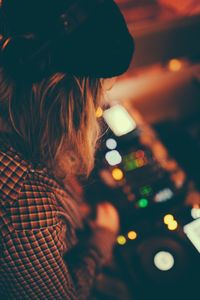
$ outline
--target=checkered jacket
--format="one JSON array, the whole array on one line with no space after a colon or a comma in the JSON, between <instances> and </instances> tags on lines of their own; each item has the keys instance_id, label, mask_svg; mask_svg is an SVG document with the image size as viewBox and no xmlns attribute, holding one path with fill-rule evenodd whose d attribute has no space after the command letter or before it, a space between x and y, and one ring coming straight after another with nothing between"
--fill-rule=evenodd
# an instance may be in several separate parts
<instances>
[{"instance_id":1,"label":"checkered jacket","mask_svg":"<svg viewBox=\"0 0 200 300\"><path fill-rule=\"evenodd\" d=\"M80 241L77 236L77 230L82 230L83 226L79 210L79 203L72 197L72 193L64 188L43 168L33 168L31 164L24 159L20 153L19 153L6 142L0 140L0 237L1 241L0 246L0 299L50 299L90 299L91 290L94 284L95 277L100 267L112 250L114 241L114 237L112 233L102 228L96 228L88 238L84 241Z\"/></svg>"}]
</instances>

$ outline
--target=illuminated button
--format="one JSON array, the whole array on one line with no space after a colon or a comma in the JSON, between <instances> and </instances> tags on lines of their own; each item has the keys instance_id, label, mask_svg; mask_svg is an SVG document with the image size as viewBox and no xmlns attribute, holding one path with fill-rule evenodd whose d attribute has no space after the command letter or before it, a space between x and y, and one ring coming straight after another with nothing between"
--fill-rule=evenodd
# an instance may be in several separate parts
<instances>
[{"instance_id":1,"label":"illuminated button","mask_svg":"<svg viewBox=\"0 0 200 300\"><path fill-rule=\"evenodd\" d=\"M134 121L132 117L124 107L120 105L114 105L114 106L104 111L103 116L106 122L116 136L121 136L127 134L132 131L136 129L137 126L135 121Z\"/></svg>"},{"instance_id":2,"label":"illuminated button","mask_svg":"<svg viewBox=\"0 0 200 300\"><path fill-rule=\"evenodd\" d=\"M199 237L200 227L200 219L197 219L187 224L183 227L184 232L187 236L190 241L191 241L194 246L198 251L200 254L200 241Z\"/></svg>"},{"instance_id":3,"label":"illuminated button","mask_svg":"<svg viewBox=\"0 0 200 300\"><path fill-rule=\"evenodd\" d=\"M174 72L179 71L182 67L183 65L181 61L177 59L171 59L168 64L168 66L169 70Z\"/></svg>"},{"instance_id":4,"label":"illuminated button","mask_svg":"<svg viewBox=\"0 0 200 300\"><path fill-rule=\"evenodd\" d=\"M140 158L139 158L137 159L136 159L135 163L138 168L142 167L146 164L145 163L144 159Z\"/></svg>"},{"instance_id":5,"label":"illuminated button","mask_svg":"<svg viewBox=\"0 0 200 300\"><path fill-rule=\"evenodd\" d=\"M96 111L96 116L97 118L101 118L103 115L103 111L101 107L98 107Z\"/></svg>"},{"instance_id":6,"label":"illuminated button","mask_svg":"<svg viewBox=\"0 0 200 300\"><path fill-rule=\"evenodd\" d=\"M131 240L135 240L137 237L137 233L135 231L132 231L128 232L128 238Z\"/></svg>"},{"instance_id":7,"label":"illuminated button","mask_svg":"<svg viewBox=\"0 0 200 300\"><path fill-rule=\"evenodd\" d=\"M149 196L152 192L152 188L149 186L145 186L141 188L140 191L141 195L144 196Z\"/></svg>"},{"instance_id":8,"label":"illuminated button","mask_svg":"<svg viewBox=\"0 0 200 300\"><path fill-rule=\"evenodd\" d=\"M175 220L171 222L168 224L168 229L171 231L176 230L178 226L177 220L176 222Z\"/></svg>"},{"instance_id":9,"label":"illuminated button","mask_svg":"<svg viewBox=\"0 0 200 300\"><path fill-rule=\"evenodd\" d=\"M131 171L137 168L136 163L135 165L135 160L133 154L134 153L131 153L123 157L123 164L125 171Z\"/></svg>"},{"instance_id":10,"label":"illuminated button","mask_svg":"<svg viewBox=\"0 0 200 300\"><path fill-rule=\"evenodd\" d=\"M162 190L156 194L154 199L156 203L157 202L164 202L171 199L174 195L174 194L171 189L167 188L166 188Z\"/></svg>"},{"instance_id":11,"label":"illuminated button","mask_svg":"<svg viewBox=\"0 0 200 300\"><path fill-rule=\"evenodd\" d=\"M139 150L135 153L135 157L138 158L144 158L145 156L145 152L141 150Z\"/></svg>"},{"instance_id":12,"label":"illuminated button","mask_svg":"<svg viewBox=\"0 0 200 300\"><path fill-rule=\"evenodd\" d=\"M117 150L112 150L114 151L110 151L106 153L105 157L107 161L110 164L108 165L114 166L121 163L122 162L122 158L120 154Z\"/></svg>"},{"instance_id":13,"label":"illuminated button","mask_svg":"<svg viewBox=\"0 0 200 300\"><path fill-rule=\"evenodd\" d=\"M165 251L159 251L154 257L154 264L156 267L158 269L162 271L168 271L173 268L174 264L174 259L173 255L169 252Z\"/></svg>"},{"instance_id":14,"label":"illuminated button","mask_svg":"<svg viewBox=\"0 0 200 300\"><path fill-rule=\"evenodd\" d=\"M197 219L200 218L200 208L193 207L191 210L191 215L193 219Z\"/></svg>"},{"instance_id":15,"label":"illuminated button","mask_svg":"<svg viewBox=\"0 0 200 300\"><path fill-rule=\"evenodd\" d=\"M138 201L138 206L141 208L146 208L147 207L149 202L148 201L147 199L143 198Z\"/></svg>"},{"instance_id":16,"label":"illuminated button","mask_svg":"<svg viewBox=\"0 0 200 300\"><path fill-rule=\"evenodd\" d=\"M168 225L169 224L174 221L174 216L170 214L166 214L168 215L165 215L163 221L164 219L164 223Z\"/></svg>"},{"instance_id":17,"label":"illuminated button","mask_svg":"<svg viewBox=\"0 0 200 300\"><path fill-rule=\"evenodd\" d=\"M120 245L125 245L127 241L125 236L121 235L117 237L117 243Z\"/></svg>"},{"instance_id":18,"label":"illuminated button","mask_svg":"<svg viewBox=\"0 0 200 300\"><path fill-rule=\"evenodd\" d=\"M124 175L121 169L117 168L116 168L112 170L112 175L115 180L118 181L122 180L124 177Z\"/></svg>"},{"instance_id":19,"label":"illuminated button","mask_svg":"<svg viewBox=\"0 0 200 300\"><path fill-rule=\"evenodd\" d=\"M117 145L117 144L116 140L110 138L110 140L109 138L106 142L106 145L108 149L112 150L116 149Z\"/></svg>"}]
</instances>

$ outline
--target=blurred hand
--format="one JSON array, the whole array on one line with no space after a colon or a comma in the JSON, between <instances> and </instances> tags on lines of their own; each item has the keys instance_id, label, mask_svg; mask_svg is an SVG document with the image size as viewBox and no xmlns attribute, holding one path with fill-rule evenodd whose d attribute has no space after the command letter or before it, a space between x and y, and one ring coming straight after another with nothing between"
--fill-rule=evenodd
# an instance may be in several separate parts
<instances>
[{"instance_id":1,"label":"blurred hand","mask_svg":"<svg viewBox=\"0 0 200 300\"><path fill-rule=\"evenodd\" d=\"M120 224L119 215L116 209L113 205L108 202L104 202L97 205L96 212L96 220L93 222L98 226L103 227L108 229L116 234L119 232Z\"/></svg>"}]
</instances>

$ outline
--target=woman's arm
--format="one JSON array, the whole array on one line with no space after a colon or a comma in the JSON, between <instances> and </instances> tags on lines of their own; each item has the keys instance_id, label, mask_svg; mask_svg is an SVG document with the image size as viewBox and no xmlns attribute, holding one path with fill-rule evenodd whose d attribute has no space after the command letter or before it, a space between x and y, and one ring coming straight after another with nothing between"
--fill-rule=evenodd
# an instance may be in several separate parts
<instances>
[{"instance_id":1,"label":"woman's arm","mask_svg":"<svg viewBox=\"0 0 200 300\"><path fill-rule=\"evenodd\" d=\"M71 250L72 260L64 259L64 244L62 240L65 229L64 223L56 218L57 211L55 200L51 194L40 181L36 182L34 178L27 178L20 193L19 197L11 211L12 217L13 231L8 234L3 240L4 248L2 263L4 290L4 299L88 299L91 290L93 285L96 273L104 260L110 252L114 241L113 233L107 230L98 228L94 230L93 235L88 242L84 252L77 254Z\"/></svg>"}]
</instances>

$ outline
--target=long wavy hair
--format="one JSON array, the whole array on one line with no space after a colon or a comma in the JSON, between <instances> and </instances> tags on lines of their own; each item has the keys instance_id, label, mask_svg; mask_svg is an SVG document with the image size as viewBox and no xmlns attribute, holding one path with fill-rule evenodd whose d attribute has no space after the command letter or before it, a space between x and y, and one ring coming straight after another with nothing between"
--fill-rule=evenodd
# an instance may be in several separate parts
<instances>
[{"instance_id":1,"label":"long wavy hair","mask_svg":"<svg viewBox=\"0 0 200 300\"><path fill-rule=\"evenodd\" d=\"M57 73L37 83L31 83L20 81L14 81L7 79L3 70L0 70L0 114L2 121L0 131L8 131L14 134L15 138L19 140L22 150L29 160L35 163L41 163L52 170L57 177L62 178L72 174L88 176L92 169L94 164L94 155L100 130L97 118L95 112L101 101L102 89L100 79L86 78L80 78L67 74Z\"/></svg>"}]
</instances>

